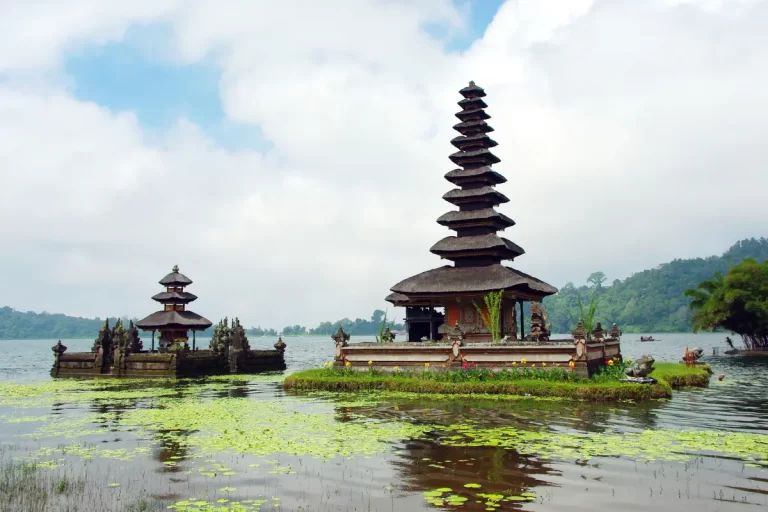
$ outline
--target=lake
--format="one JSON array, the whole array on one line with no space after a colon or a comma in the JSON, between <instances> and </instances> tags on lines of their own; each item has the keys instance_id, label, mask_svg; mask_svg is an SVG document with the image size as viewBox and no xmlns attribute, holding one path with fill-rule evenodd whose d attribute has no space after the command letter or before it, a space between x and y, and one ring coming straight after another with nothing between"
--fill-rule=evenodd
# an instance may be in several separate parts
<instances>
[{"instance_id":1,"label":"lake","mask_svg":"<svg viewBox=\"0 0 768 512\"><path fill-rule=\"evenodd\" d=\"M765 378L768 361L713 356L713 346L725 350L724 335L653 334L659 341L640 344L638 335L627 334L622 339L622 354L635 358L649 351L659 361L679 361L685 346L704 348L704 359L723 380L713 379L709 388L677 391L672 399L642 403L599 404L526 398L416 396L412 394L342 394L285 392L279 384L284 375L230 376L184 381L54 380L49 377L55 340L0 341L0 460L36 461L46 478L79 482L84 490L60 493L52 510L269 510L302 511L519 510L718 511L768 508L768 397ZM329 337L286 338L288 372L319 366L332 359L333 343ZM72 351L89 350L93 340L61 340ZM274 338L250 338L252 348L272 346Z\"/></svg>"}]
</instances>

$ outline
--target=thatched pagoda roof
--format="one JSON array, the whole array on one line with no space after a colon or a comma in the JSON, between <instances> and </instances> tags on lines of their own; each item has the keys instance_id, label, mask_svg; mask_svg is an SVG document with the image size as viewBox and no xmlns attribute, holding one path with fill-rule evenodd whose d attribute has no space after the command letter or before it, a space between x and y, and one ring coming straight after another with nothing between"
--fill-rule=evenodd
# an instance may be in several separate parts
<instances>
[{"instance_id":1,"label":"thatched pagoda roof","mask_svg":"<svg viewBox=\"0 0 768 512\"><path fill-rule=\"evenodd\" d=\"M470 98L465 98L459 101L458 104L463 109L467 110L472 109L485 108L489 107L481 97L468 97Z\"/></svg>"},{"instance_id":2,"label":"thatched pagoda roof","mask_svg":"<svg viewBox=\"0 0 768 512\"><path fill-rule=\"evenodd\" d=\"M445 174L445 179L453 184L460 185L464 183L483 183L491 185L501 184L507 182L506 178L499 173L487 166L482 167L467 169L454 169Z\"/></svg>"},{"instance_id":3,"label":"thatched pagoda roof","mask_svg":"<svg viewBox=\"0 0 768 512\"><path fill-rule=\"evenodd\" d=\"M498 264L473 267L461 267L445 266L424 272L408 278L394 285L390 290L401 296L432 294L436 295L445 294L466 294L485 293L502 289L511 292L515 291L534 296L543 297L557 293L557 289L541 280L517 270Z\"/></svg>"},{"instance_id":4,"label":"thatched pagoda roof","mask_svg":"<svg viewBox=\"0 0 768 512\"><path fill-rule=\"evenodd\" d=\"M461 132L481 132L486 133L496 131L491 126L487 124L485 120L473 120L460 123L453 126L454 129Z\"/></svg>"},{"instance_id":5,"label":"thatched pagoda roof","mask_svg":"<svg viewBox=\"0 0 768 512\"><path fill-rule=\"evenodd\" d=\"M510 199L490 186L484 186L482 187L467 189L454 189L444 194L443 199L455 205L459 206L463 203L473 202L487 202L490 204L497 205L508 202Z\"/></svg>"},{"instance_id":6,"label":"thatched pagoda roof","mask_svg":"<svg viewBox=\"0 0 768 512\"><path fill-rule=\"evenodd\" d=\"M151 298L154 300L161 303L166 303L179 304L192 302L198 298L197 296L189 292L183 291L185 292L162 292L155 295Z\"/></svg>"},{"instance_id":7,"label":"thatched pagoda roof","mask_svg":"<svg viewBox=\"0 0 768 512\"><path fill-rule=\"evenodd\" d=\"M491 165L500 162L500 159L489 150L485 148L482 148L471 151L461 151L453 153L449 157L450 160L457 165L464 166L476 162L481 162L485 165Z\"/></svg>"},{"instance_id":8,"label":"thatched pagoda roof","mask_svg":"<svg viewBox=\"0 0 768 512\"><path fill-rule=\"evenodd\" d=\"M410 306L408 307L417 306L427 306L431 305L431 301L427 300L412 299L407 296L403 294L393 292L388 295L385 299L386 301L391 303L396 306Z\"/></svg>"},{"instance_id":9,"label":"thatched pagoda roof","mask_svg":"<svg viewBox=\"0 0 768 512\"><path fill-rule=\"evenodd\" d=\"M466 98L478 98L485 97L486 94L483 88L476 85L474 81L471 81L468 86L465 87L460 90L459 93Z\"/></svg>"},{"instance_id":10,"label":"thatched pagoda roof","mask_svg":"<svg viewBox=\"0 0 768 512\"><path fill-rule=\"evenodd\" d=\"M461 150L466 150L472 147L483 147L488 148L497 146L498 144L495 140L491 139L486 133L477 133L470 135L460 135L451 140L451 144Z\"/></svg>"},{"instance_id":11,"label":"thatched pagoda roof","mask_svg":"<svg viewBox=\"0 0 768 512\"><path fill-rule=\"evenodd\" d=\"M142 330L175 329L205 330L213 325L211 321L191 311L158 311L139 321L135 325Z\"/></svg>"},{"instance_id":12,"label":"thatched pagoda roof","mask_svg":"<svg viewBox=\"0 0 768 512\"><path fill-rule=\"evenodd\" d=\"M192 284L193 281L186 276L180 273L178 265L175 265L172 270L172 272L168 274L159 281L159 284L166 286L186 286Z\"/></svg>"},{"instance_id":13,"label":"thatched pagoda roof","mask_svg":"<svg viewBox=\"0 0 768 512\"><path fill-rule=\"evenodd\" d=\"M453 236L445 237L430 248L430 252L442 256L447 256L453 253L476 251L480 251L484 252L491 251L497 252L500 259L505 260L507 259L512 260L516 257L522 255L526 251L513 242L497 235L494 232L489 234L459 237Z\"/></svg>"},{"instance_id":14,"label":"thatched pagoda roof","mask_svg":"<svg viewBox=\"0 0 768 512\"><path fill-rule=\"evenodd\" d=\"M462 211L450 211L440 216L437 220L438 224L449 227L454 227L479 221L493 221L504 227L510 227L515 225L515 221L492 208L483 208L485 209Z\"/></svg>"}]
</instances>

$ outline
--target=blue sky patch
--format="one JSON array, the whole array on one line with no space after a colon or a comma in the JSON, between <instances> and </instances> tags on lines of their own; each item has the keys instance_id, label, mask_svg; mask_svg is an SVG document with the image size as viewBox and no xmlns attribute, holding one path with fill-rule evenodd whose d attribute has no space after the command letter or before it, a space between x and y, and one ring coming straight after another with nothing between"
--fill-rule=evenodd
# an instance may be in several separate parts
<instances>
[{"instance_id":1,"label":"blue sky patch","mask_svg":"<svg viewBox=\"0 0 768 512\"><path fill-rule=\"evenodd\" d=\"M72 93L80 100L94 102L111 110L134 112L142 125L151 132L164 132L182 116L198 125L218 144L227 149L268 150L271 146L257 126L236 123L226 118L220 101L218 88L220 71L212 60L186 65L173 62L166 54L171 35L167 26L155 24L131 28L122 40L97 46L89 46L70 53L65 63L65 72L72 81ZM425 27L431 34L443 40L448 51L463 51L482 35L504 0L454 0L463 13L468 16L467 29L457 34L445 32L445 27Z\"/></svg>"}]
</instances>

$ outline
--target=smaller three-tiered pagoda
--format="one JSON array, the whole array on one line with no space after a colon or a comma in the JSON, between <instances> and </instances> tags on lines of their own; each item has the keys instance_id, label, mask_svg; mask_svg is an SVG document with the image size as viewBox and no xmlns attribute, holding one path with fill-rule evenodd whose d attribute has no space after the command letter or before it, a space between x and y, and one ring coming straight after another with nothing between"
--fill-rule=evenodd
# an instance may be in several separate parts
<instances>
[{"instance_id":1,"label":"smaller three-tiered pagoda","mask_svg":"<svg viewBox=\"0 0 768 512\"><path fill-rule=\"evenodd\" d=\"M188 343L188 330L193 332L193 350L195 346L195 332L207 329L213 325L211 321L187 309L187 305L197 299L196 295L186 291L184 288L192 284L192 280L179 272L179 266L175 265L171 272L160 280L159 284L166 287L166 291L154 295L152 299L162 304L164 308L137 322L136 326L144 331L153 331L152 350L154 350L155 336L156 331L160 332L159 344L161 348L165 348L175 342Z\"/></svg>"},{"instance_id":2,"label":"smaller three-tiered pagoda","mask_svg":"<svg viewBox=\"0 0 768 512\"><path fill-rule=\"evenodd\" d=\"M251 349L245 330L236 317L231 324L226 318L217 325L209 350L195 347L195 333L213 326L211 321L187 309L187 305L198 298L184 289L193 281L181 273L177 265L159 282L166 289L151 298L163 305L162 309L137 322L135 326L145 331L152 331L152 348L146 352L132 322L127 333L120 320L112 330L107 320L90 352L67 352L67 348L59 341L52 349L55 355L51 375L55 377L84 377L97 376L130 377L194 377L232 373L259 373L265 371L284 370L286 344L279 338L273 349ZM155 335L158 330L160 334L160 350L155 352ZM193 334L191 346L187 339L190 329Z\"/></svg>"}]
</instances>

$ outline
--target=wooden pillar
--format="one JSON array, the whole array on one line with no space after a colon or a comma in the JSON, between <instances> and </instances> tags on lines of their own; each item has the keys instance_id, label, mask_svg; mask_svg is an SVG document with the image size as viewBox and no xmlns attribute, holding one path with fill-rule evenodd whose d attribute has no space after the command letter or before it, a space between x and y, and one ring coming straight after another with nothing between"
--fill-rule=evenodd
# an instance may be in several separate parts
<instances>
[{"instance_id":1,"label":"wooden pillar","mask_svg":"<svg viewBox=\"0 0 768 512\"><path fill-rule=\"evenodd\" d=\"M525 329L524 327L525 323L523 307L523 301L519 299L520 313L520 323L519 327L520 331L520 340L523 340L525 336Z\"/></svg>"},{"instance_id":2,"label":"wooden pillar","mask_svg":"<svg viewBox=\"0 0 768 512\"><path fill-rule=\"evenodd\" d=\"M196 330L193 329L193 338L192 349L194 352L196 345Z\"/></svg>"},{"instance_id":3,"label":"wooden pillar","mask_svg":"<svg viewBox=\"0 0 768 512\"><path fill-rule=\"evenodd\" d=\"M152 352L154 352L155 340L155 330L153 330L152 333L151 351Z\"/></svg>"},{"instance_id":4,"label":"wooden pillar","mask_svg":"<svg viewBox=\"0 0 768 512\"><path fill-rule=\"evenodd\" d=\"M430 340L434 340L435 339L434 332L434 325L433 318L434 308L430 304L429 309L429 324Z\"/></svg>"}]
</instances>

